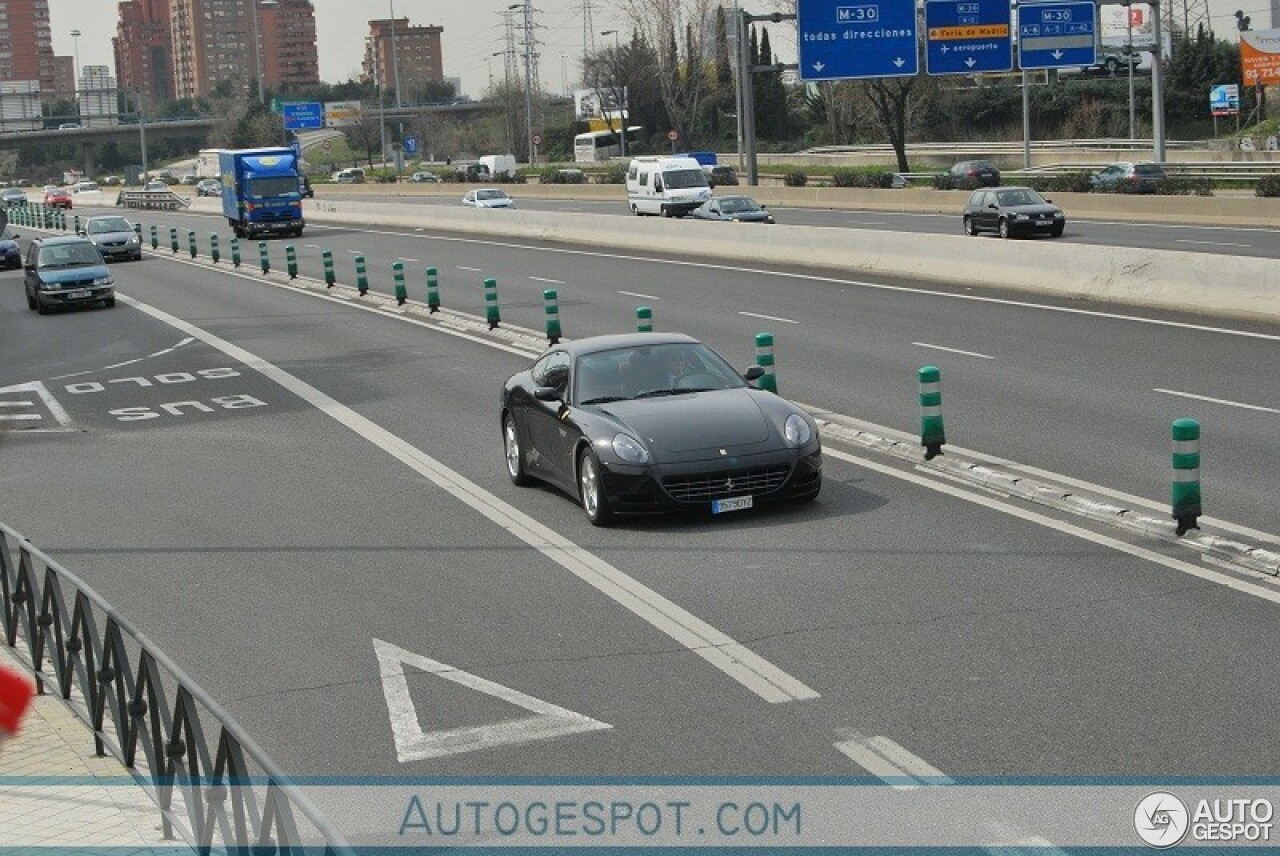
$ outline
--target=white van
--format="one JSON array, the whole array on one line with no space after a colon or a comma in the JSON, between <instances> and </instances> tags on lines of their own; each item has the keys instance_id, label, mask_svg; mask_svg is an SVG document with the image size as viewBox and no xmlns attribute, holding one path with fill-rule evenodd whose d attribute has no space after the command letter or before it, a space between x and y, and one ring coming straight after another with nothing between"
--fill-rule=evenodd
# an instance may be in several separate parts
<instances>
[{"instance_id":1,"label":"white van","mask_svg":"<svg viewBox=\"0 0 1280 856\"><path fill-rule=\"evenodd\" d=\"M335 183L342 183L346 184L353 183L365 183L365 171L361 168L352 167L344 169L333 173L331 180Z\"/></svg>"},{"instance_id":2,"label":"white van","mask_svg":"<svg viewBox=\"0 0 1280 856\"><path fill-rule=\"evenodd\" d=\"M711 197L711 190L701 165L691 157L644 156L632 159L627 170L627 190L629 207L635 215L660 215L664 217L683 217Z\"/></svg>"},{"instance_id":3,"label":"white van","mask_svg":"<svg viewBox=\"0 0 1280 856\"><path fill-rule=\"evenodd\" d=\"M513 155L486 155L479 158L478 162L488 168L490 180L497 180L500 175L509 178L515 178L517 170L517 161Z\"/></svg>"}]
</instances>

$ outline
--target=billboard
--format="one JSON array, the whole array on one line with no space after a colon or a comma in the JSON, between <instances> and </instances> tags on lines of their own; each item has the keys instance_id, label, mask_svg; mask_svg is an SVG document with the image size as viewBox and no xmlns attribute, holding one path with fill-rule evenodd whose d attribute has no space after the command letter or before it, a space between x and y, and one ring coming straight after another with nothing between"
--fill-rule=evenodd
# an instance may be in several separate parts
<instances>
[{"instance_id":1,"label":"billboard","mask_svg":"<svg viewBox=\"0 0 1280 856\"><path fill-rule=\"evenodd\" d=\"M339 127L352 125L358 122L363 112L362 104L358 101L344 101L340 102L326 102L324 106L325 127Z\"/></svg>"},{"instance_id":2,"label":"billboard","mask_svg":"<svg viewBox=\"0 0 1280 856\"><path fill-rule=\"evenodd\" d=\"M1273 85L1280 82L1280 29L1240 31L1240 47L1243 76L1243 82L1246 86L1263 85Z\"/></svg>"},{"instance_id":3,"label":"billboard","mask_svg":"<svg viewBox=\"0 0 1280 856\"><path fill-rule=\"evenodd\" d=\"M1222 84L1213 86L1210 91L1210 111L1213 116L1239 115L1239 86L1234 84Z\"/></svg>"},{"instance_id":4,"label":"billboard","mask_svg":"<svg viewBox=\"0 0 1280 856\"><path fill-rule=\"evenodd\" d=\"M1142 3L1134 3L1129 6L1111 5L1099 6L1101 29L1101 44L1105 47L1122 47L1127 44L1131 32L1132 45L1137 48L1150 49L1155 47L1155 40L1151 5Z\"/></svg>"},{"instance_id":5,"label":"billboard","mask_svg":"<svg viewBox=\"0 0 1280 856\"><path fill-rule=\"evenodd\" d=\"M622 114L627 95L626 88L588 89L574 90L575 117L577 121L588 122L593 119L602 119L608 117L619 118ZM617 101L619 94L624 102L620 105Z\"/></svg>"}]
</instances>

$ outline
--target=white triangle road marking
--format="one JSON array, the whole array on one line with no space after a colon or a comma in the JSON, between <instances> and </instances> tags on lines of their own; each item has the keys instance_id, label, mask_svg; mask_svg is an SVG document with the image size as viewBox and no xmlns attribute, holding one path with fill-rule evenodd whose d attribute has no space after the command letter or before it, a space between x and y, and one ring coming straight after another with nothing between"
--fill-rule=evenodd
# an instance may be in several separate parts
<instances>
[{"instance_id":1,"label":"white triangle road marking","mask_svg":"<svg viewBox=\"0 0 1280 856\"><path fill-rule=\"evenodd\" d=\"M372 643L379 661L382 686L388 709L399 763L434 758L612 728L612 726L455 668L375 638ZM503 700L529 711L534 715L488 725L472 726L424 732L411 697L404 671L405 664L471 689Z\"/></svg>"}]
</instances>

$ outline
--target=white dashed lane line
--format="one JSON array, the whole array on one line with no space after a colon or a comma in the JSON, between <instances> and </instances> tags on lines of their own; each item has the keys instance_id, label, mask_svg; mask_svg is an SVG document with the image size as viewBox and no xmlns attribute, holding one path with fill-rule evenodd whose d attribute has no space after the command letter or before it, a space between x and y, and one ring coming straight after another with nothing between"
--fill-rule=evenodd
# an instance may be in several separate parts
<instances>
[{"instance_id":1,"label":"white dashed lane line","mask_svg":"<svg viewBox=\"0 0 1280 856\"><path fill-rule=\"evenodd\" d=\"M1280 409L1211 397L1185 392L1159 388L1154 388L1154 392L1217 404L1268 413L1280 413Z\"/></svg>"},{"instance_id":2,"label":"white dashed lane line","mask_svg":"<svg viewBox=\"0 0 1280 856\"><path fill-rule=\"evenodd\" d=\"M912 342L912 344L919 347L978 358L985 359L994 359L994 356L986 355L981 353L968 351L920 342Z\"/></svg>"},{"instance_id":3,"label":"white dashed lane line","mask_svg":"<svg viewBox=\"0 0 1280 856\"><path fill-rule=\"evenodd\" d=\"M744 316L791 324L799 324L799 321L775 316L742 311L737 314Z\"/></svg>"},{"instance_id":4,"label":"white dashed lane line","mask_svg":"<svg viewBox=\"0 0 1280 856\"><path fill-rule=\"evenodd\" d=\"M656 296L640 293L625 291L619 291L617 292L622 295L657 301L662 299Z\"/></svg>"}]
</instances>

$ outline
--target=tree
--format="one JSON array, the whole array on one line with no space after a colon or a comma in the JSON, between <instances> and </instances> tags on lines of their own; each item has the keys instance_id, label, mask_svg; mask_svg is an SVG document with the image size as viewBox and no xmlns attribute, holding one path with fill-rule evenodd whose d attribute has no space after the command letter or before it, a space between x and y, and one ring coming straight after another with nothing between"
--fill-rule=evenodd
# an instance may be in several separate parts
<instances>
[{"instance_id":1,"label":"tree","mask_svg":"<svg viewBox=\"0 0 1280 856\"><path fill-rule=\"evenodd\" d=\"M789 112L786 92L779 70L757 72L753 74L753 84L756 113L756 126L759 136L771 139L781 139L786 137L790 130ZM758 51L752 63L764 66L774 65L767 28L762 28ZM753 27L752 34L752 45L755 49L755 32Z\"/></svg>"},{"instance_id":2,"label":"tree","mask_svg":"<svg viewBox=\"0 0 1280 856\"><path fill-rule=\"evenodd\" d=\"M713 20L713 0L619 0L619 4L640 37L647 43L663 46L656 51L657 66L648 76L656 76L662 103L671 126L683 140L690 141L690 135L697 127L702 99L708 90L704 51L709 45L709 25ZM682 54L677 41L677 32L685 32L685 47Z\"/></svg>"},{"instance_id":3,"label":"tree","mask_svg":"<svg viewBox=\"0 0 1280 856\"><path fill-rule=\"evenodd\" d=\"M911 94L922 76L918 75L913 77L897 78L875 78L863 82L864 92L871 104L875 114L895 153L898 172L908 172L909 168L905 150Z\"/></svg>"},{"instance_id":4,"label":"tree","mask_svg":"<svg viewBox=\"0 0 1280 856\"><path fill-rule=\"evenodd\" d=\"M368 165L371 170L374 168L373 155L377 151L380 162L382 158L382 125L378 113L373 110L366 110L362 108L357 115L356 120L342 129L352 150L365 152Z\"/></svg>"}]
</instances>

